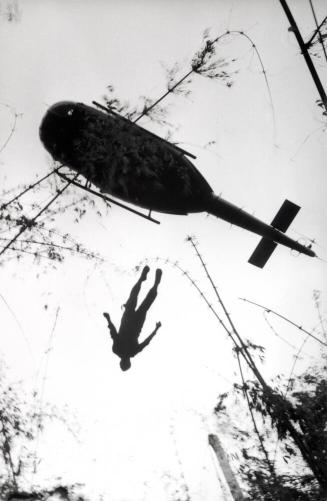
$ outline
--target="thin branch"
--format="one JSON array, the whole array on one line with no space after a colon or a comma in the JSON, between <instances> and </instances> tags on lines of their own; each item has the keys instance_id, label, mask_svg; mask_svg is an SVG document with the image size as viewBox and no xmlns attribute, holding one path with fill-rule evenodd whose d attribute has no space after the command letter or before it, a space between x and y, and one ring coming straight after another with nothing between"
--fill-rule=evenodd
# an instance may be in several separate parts
<instances>
[{"instance_id":1,"label":"thin branch","mask_svg":"<svg viewBox=\"0 0 327 501\"><path fill-rule=\"evenodd\" d=\"M7 206L11 204L17 200L26 193L34 188L46 179L50 177L52 175L59 172L59 169L64 166L62 165L58 166L60 167L54 169L43 177L34 183L30 185L24 190L17 195L12 199L5 203L0 206L0 210L4 210Z\"/></svg>"},{"instance_id":2,"label":"thin branch","mask_svg":"<svg viewBox=\"0 0 327 501\"><path fill-rule=\"evenodd\" d=\"M318 24L318 23L315 11L312 0L309 0L310 5L314 19L316 26L316 33L318 33L319 37L319 41L322 47L326 61L327 61L327 54L323 39L320 29L320 27Z\"/></svg>"},{"instance_id":3,"label":"thin branch","mask_svg":"<svg viewBox=\"0 0 327 501\"><path fill-rule=\"evenodd\" d=\"M17 254L27 254L32 256L35 258L39 258L46 259L52 261L53 261L53 258L43 255L42 254L35 251L29 251L25 249L20 248L11 246L11 247L6 250L8 251L17 252ZM5 247L0 245L0 249L4 249ZM11 258L14 259L14 258L15 257Z\"/></svg>"},{"instance_id":4,"label":"thin branch","mask_svg":"<svg viewBox=\"0 0 327 501\"><path fill-rule=\"evenodd\" d=\"M15 117L14 122L12 126L12 128L7 138L4 142L0 150L0 155L6 147L9 142L15 131L17 119L17 115L15 113Z\"/></svg>"},{"instance_id":5,"label":"thin branch","mask_svg":"<svg viewBox=\"0 0 327 501\"><path fill-rule=\"evenodd\" d=\"M0 155L6 147L13 135L16 129L17 119L18 116L20 116L12 107L4 103L0 103L3 106L9 108L13 115L14 115L14 119L10 132L8 136L4 142L0 149Z\"/></svg>"},{"instance_id":6,"label":"thin branch","mask_svg":"<svg viewBox=\"0 0 327 501\"><path fill-rule=\"evenodd\" d=\"M275 109L273 101L272 94L270 86L264 64L263 65L263 60L258 49L256 45L253 41L245 32L236 30L234 30L226 32L226 34L237 34L242 36L246 38L251 44L256 54L259 61L266 85L269 98L271 110L272 111L273 129L274 142L276 145L276 138L277 134L276 129L276 122Z\"/></svg>"},{"instance_id":7,"label":"thin branch","mask_svg":"<svg viewBox=\"0 0 327 501\"><path fill-rule=\"evenodd\" d=\"M58 190L56 195L31 219L26 221L18 232L10 241L0 252L0 256L4 254L7 249L28 229L35 225L36 220L50 207L59 196L61 196L64 191L71 185L75 178L77 178L78 174L76 174L74 178L67 183L62 189Z\"/></svg>"},{"instance_id":8,"label":"thin branch","mask_svg":"<svg viewBox=\"0 0 327 501\"><path fill-rule=\"evenodd\" d=\"M320 24L317 29L316 29L311 37L307 43L305 44L307 48L310 48L314 39L319 32L322 27L327 20L327 15Z\"/></svg>"},{"instance_id":9,"label":"thin branch","mask_svg":"<svg viewBox=\"0 0 327 501\"><path fill-rule=\"evenodd\" d=\"M315 476L320 485L325 489L326 485L326 481L320 466L310 452L305 442L301 433L296 429L291 420L286 409L281 408L277 410L282 414L275 425L278 430L278 425L281 421L289 434L301 453L303 458ZM261 386L272 408L272 415L276 410L276 405L275 398L276 396L279 403L281 398L285 401L283 396L276 393L265 381L263 377L252 360L252 364L244 352L249 353L241 338L240 337L241 346L238 345L232 334L226 326L226 330L236 346L235 351L238 350L257 379ZM180 268L177 262L172 264L180 269L187 278L189 278L198 291L217 318L220 318L202 292L192 279L189 277L188 273ZM171 263L168 258L165 262ZM224 327L224 322L220 322ZM190 239L188 236L188 242Z\"/></svg>"},{"instance_id":10,"label":"thin branch","mask_svg":"<svg viewBox=\"0 0 327 501\"><path fill-rule=\"evenodd\" d=\"M326 343L305 329L301 326L292 321L286 317L280 314L273 310L272 309L249 300L245 298L238 298L241 300L254 305L265 310L268 313L272 313L290 324L294 326L299 330L310 336L321 344L327 347L327 343Z\"/></svg>"},{"instance_id":11,"label":"thin branch","mask_svg":"<svg viewBox=\"0 0 327 501\"><path fill-rule=\"evenodd\" d=\"M209 301L206 296L197 284L195 280L191 277L189 273L180 266L177 261L175 262L170 261L169 259L157 258L158 259L163 259L166 264L169 264L178 269L182 274L184 276L190 281L192 285L197 291L215 317L226 332L228 337L230 337L235 347L235 351L238 351L243 354L242 350L242 346L239 345L233 336L232 332L228 328L225 323L218 314ZM248 365L250 363L247 361Z\"/></svg>"},{"instance_id":12,"label":"thin branch","mask_svg":"<svg viewBox=\"0 0 327 501\"><path fill-rule=\"evenodd\" d=\"M0 297L10 313L14 319L22 335L30 353L32 359L34 362L34 357L30 342L26 334L25 333L23 328L15 313L10 306L5 298L2 293L0 293Z\"/></svg>"},{"instance_id":13,"label":"thin branch","mask_svg":"<svg viewBox=\"0 0 327 501\"><path fill-rule=\"evenodd\" d=\"M77 253L78 254L84 255L87 257L97 259L103 262L103 258L100 257L93 253L80 248L79 244L74 244L74 247L66 246L58 244L52 242L40 241L32 239L20 239L17 243L33 244L50 248L56 248L60 250L64 250ZM26 249L16 249L11 248L12 250L16 250L19 252L24 252ZM0 237L0 241L2 240L7 241L11 239ZM35 255L35 251L30 253ZM47 257L45 256L39 256L42 257Z\"/></svg>"},{"instance_id":14,"label":"thin branch","mask_svg":"<svg viewBox=\"0 0 327 501\"><path fill-rule=\"evenodd\" d=\"M301 344L298 350L296 355L294 357L294 361L289 375L287 384L284 396L286 398L290 388L291 384L291 380L295 370L296 363L298 362L299 358L304 346L308 340L310 336L307 335L306 337Z\"/></svg>"},{"instance_id":15,"label":"thin branch","mask_svg":"<svg viewBox=\"0 0 327 501\"><path fill-rule=\"evenodd\" d=\"M192 68L188 73L183 76L179 81L170 88L169 87L168 91L164 94L152 104L143 111L140 116L136 118L133 122L135 123L139 121L143 116L147 115L149 111L150 111L166 97L171 93L185 80L193 73L195 72Z\"/></svg>"},{"instance_id":16,"label":"thin branch","mask_svg":"<svg viewBox=\"0 0 327 501\"><path fill-rule=\"evenodd\" d=\"M234 324L229 313L228 312L215 284L211 277L200 253L195 242L193 237L188 236L186 241L189 241L193 247L199 260L212 287L220 305L231 327L233 333L237 338L242 348L241 352L246 361L249 366L256 374L258 379L265 385L266 385L253 359Z\"/></svg>"},{"instance_id":17,"label":"thin branch","mask_svg":"<svg viewBox=\"0 0 327 501\"><path fill-rule=\"evenodd\" d=\"M300 144L295 153L290 158L291 161L294 161L295 157L297 156L301 149L308 140L317 132L322 130L324 133L326 129L324 125L315 129L309 133L308 133L304 139Z\"/></svg>"},{"instance_id":18,"label":"thin branch","mask_svg":"<svg viewBox=\"0 0 327 501\"><path fill-rule=\"evenodd\" d=\"M227 30L226 32L221 35L217 36L214 40L206 42L212 46L218 42L223 38L230 35L235 34L245 37L251 44L254 49L259 61L264 77L268 92L271 107L273 116L274 138L274 142L276 142L276 124L274 104L273 105L272 95L265 68L260 54L255 44L251 38L247 34L242 31L235 30L231 31ZM140 116L135 119L134 122L135 123L148 114L151 110L171 93L173 93L177 88L180 85L189 77L193 74L201 74L200 69L205 64L203 60L198 66L193 64L191 69L179 80L172 86L158 99L152 104L144 109Z\"/></svg>"},{"instance_id":19,"label":"thin branch","mask_svg":"<svg viewBox=\"0 0 327 501\"><path fill-rule=\"evenodd\" d=\"M315 306L317 310L319 321L320 327L325 339L327 340L327 334L324 325L324 320L321 313L320 306L320 300L319 302L320 295L320 291L316 290L314 290L313 293L313 295Z\"/></svg>"},{"instance_id":20,"label":"thin branch","mask_svg":"<svg viewBox=\"0 0 327 501\"><path fill-rule=\"evenodd\" d=\"M296 356L295 354L294 359L288 379L286 389L283 396L286 398L291 385L291 380L295 370L295 367L300 357L300 355L304 347L310 336L307 335L306 337L301 344L298 350ZM277 437L274 454L274 458L273 462L275 465L278 450L279 442L279 437Z\"/></svg>"},{"instance_id":21,"label":"thin branch","mask_svg":"<svg viewBox=\"0 0 327 501\"><path fill-rule=\"evenodd\" d=\"M250 413L254 428L256 434L259 440L261 448L264 454L268 468L275 481L276 479L276 474L272 463L269 458L269 456L264 444L263 439L258 429L254 415L247 389L247 386L244 377L240 359L239 352L236 352L239 369L242 381L242 387L243 393L246 399L248 407Z\"/></svg>"},{"instance_id":22,"label":"thin branch","mask_svg":"<svg viewBox=\"0 0 327 501\"><path fill-rule=\"evenodd\" d=\"M264 319L268 326L275 336L282 340L282 341L294 350L295 350L299 349L294 345L288 341L284 337L280 335L269 321L267 317L267 311L265 310L262 312L263 314Z\"/></svg>"},{"instance_id":23,"label":"thin branch","mask_svg":"<svg viewBox=\"0 0 327 501\"><path fill-rule=\"evenodd\" d=\"M42 380L40 393L39 406L38 418L37 427L36 444L34 454L34 473L36 473L36 461L37 453L39 445L40 433L42 426L42 411L45 388L47 375L50 356L52 348L52 344L57 324L59 314L60 310L60 307L57 307L55 318L51 332L49 337L48 346L45 352L45 363L44 372Z\"/></svg>"},{"instance_id":24,"label":"thin branch","mask_svg":"<svg viewBox=\"0 0 327 501\"><path fill-rule=\"evenodd\" d=\"M290 419L286 410L283 410L280 419L283 422L286 429L299 449L304 459L312 471L322 488L326 489L327 482L325 476L321 470L321 466L312 455L305 442L302 435L295 427ZM265 381L253 360L247 348L244 344L242 339L236 330L235 333L243 348L239 350L247 364L254 374L270 402L272 409L276 410L276 405L273 397L278 395ZM201 257L201 264L206 270L206 266L199 253L197 252L199 258ZM188 237L187 240L192 242L192 237ZM278 396L283 399L283 403L285 398ZM278 429L278 422L277 427Z\"/></svg>"},{"instance_id":25,"label":"thin branch","mask_svg":"<svg viewBox=\"0 0 327 501\"><path fill-rule=\"evenodd\" d=\"M181 268L177 262L173 263L168 260L166 260L166 262L171 264L181 272L183 276L186 276L191 283L192 285L198 292L209 308L220 324L234 343L236 348L240 349L240 347L236 342L233 337L232 334L224 322L220 317L211 304L201 289L200 289L195 280L193 280L189 273L182 268Z\"/></svg>"},{"instance_id":26,"label":"thin branch","mask_svg":"<svg viewBox=\"0 0 327 501\"><path fill-rule=\"evenodd\" d=\"M195 280L193 280L189 273L180 266L177 261L173 262L167 258L162 260L167 264L169 264L176 268L191 282L192 286L196 289L211 311L220 324L231 339L235 347L234 350L241 353L247 364L254 373L261 384L265 389L269 388L256 366L244 343L242 339L238 333L238 342L234 336L234 332L229 330L225 323L218 314L203 292L197 284ZM162 259L161 257L156 259Z\"/></svg>"}]
</instances>

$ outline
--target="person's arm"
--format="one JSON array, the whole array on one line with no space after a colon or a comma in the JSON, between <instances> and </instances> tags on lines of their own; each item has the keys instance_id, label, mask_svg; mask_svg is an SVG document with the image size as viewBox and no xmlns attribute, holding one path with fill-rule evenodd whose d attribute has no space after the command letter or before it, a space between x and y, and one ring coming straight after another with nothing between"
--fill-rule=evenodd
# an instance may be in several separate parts
<instances>
[{"instance_id":1,"label":"person's arm","mask_svg":"<svg viewBox=\"0 0 327 501\"><path fill-rule=\"evenodd\" d=\"M157 330L161 327L161 322L157 322L154 330L143 342L139 344L138 351L139 352L143 350L151 341L156 334Z\"/></svg>"},{"instance_id":2,"label":"person's arm","mask_svg":"<svg viewBox=\"0 0 327 501\"><path fill-rule=\"evenodd\" d=\"M109 314L106 312L104 312L103 315L107 320L111 338L114 340L116 339L118 335L115 327L110 318Z\"/></svg>"}]
</instances>

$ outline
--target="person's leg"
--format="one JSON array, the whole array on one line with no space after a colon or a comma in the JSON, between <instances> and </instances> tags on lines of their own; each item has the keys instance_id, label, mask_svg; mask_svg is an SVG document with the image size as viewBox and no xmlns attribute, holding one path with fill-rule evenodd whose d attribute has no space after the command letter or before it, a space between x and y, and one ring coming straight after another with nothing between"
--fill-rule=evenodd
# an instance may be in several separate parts
<instances>
[{"instance_id":1,"label":"person's leg","mask_svg":"<svg viewBox=\"0 0 327 501\"><path fill-rule=\"evenodd\" d=\"M161 280L162 273L161 269L157 269L156 272L156 276L155 281L153 286L149 291L147 295L140 306L139 307L136 312L141 318L144 317L144 318L143 322L145 319L146 313L153 303L157 295L157 292L158 286Z\"/></svg>"},{"instance_id":2,"label":"person's leg","mask_svg":"<svg viewBox=\"0 0 327 501\"><path fill-rule=\"evenodd\" d=\"M125 306L125 310L130 309L135 310L137 303L138 294L139 294L142 282L146 280L147 275L149 271L149 267L145 266L142 271L141 276L132 289L129 297L127 301L124 306Z\"/></svg>"}]
</instances>

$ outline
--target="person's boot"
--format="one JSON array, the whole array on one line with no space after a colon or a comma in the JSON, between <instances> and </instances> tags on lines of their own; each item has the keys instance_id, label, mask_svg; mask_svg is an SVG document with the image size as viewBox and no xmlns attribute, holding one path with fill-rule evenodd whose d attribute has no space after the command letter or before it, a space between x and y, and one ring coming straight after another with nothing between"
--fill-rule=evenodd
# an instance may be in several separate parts
<instances>
[{"instance_id":1,"label":"person's boot","mask_svg":"<svg viewBox=\"0 0 327 501\"><path fill-rule=\"evenodd\" d=\"M162 274L162 270L161 269L157 269L156 271L155 280L155 284L156 286L160 283Z\"/></svg>"},{"instance_id":2,"label":"person's boot","mask_svg":"<svg viewBox=\"0 0 327 501\"><path fill-rule=\"evenodd\" d=\"M146 265L143 269L142 272L140 279L143 281L145 281L147 277L147 275L150 269L149 266Z\"/></svg>"}]
</instances>

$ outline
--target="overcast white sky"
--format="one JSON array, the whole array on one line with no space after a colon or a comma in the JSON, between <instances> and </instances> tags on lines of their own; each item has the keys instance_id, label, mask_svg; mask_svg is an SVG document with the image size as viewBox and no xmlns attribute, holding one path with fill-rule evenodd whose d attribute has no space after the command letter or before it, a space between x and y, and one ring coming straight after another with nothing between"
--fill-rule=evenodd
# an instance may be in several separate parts
<instances>
[{"instance_id":1,"label":"overcast white sky","mask_svg":"<svg viewBox=\"0 0 327 501\"><path fill-rule=\"evenodd\" d=\"M92 211L76 226L68 212L55 220L59 232L70 233L91 250L98 252L107 259L103 265L71 256L55 270L33 265L28 256L19 264L12 262L0 268L0 291L23 327L23 334L5 304L1 302L2 336L1 352L14 377L33 387L37 373L39 386L46 362L45 354L58 307L58 319L47 364L45 399L60 406L68 404L82 428L80 444L53 430L39 446L44 456L39 475L62 476L73 481L82 481L96 492L106 492L113 500L170 499L167 471L180 482L184 474L193 500L217 501L222 498L205 435L216 427L210 418L217 395L239 379L230 343L203 301L181 273L163 260L176 261L196 279L206 293L212 293L190 244L184 241L188 234L196 235L205 260L242 336L267 347L266 362L261 371L268 379L279 373L288 374L296 351L276 337L265 322L261 311L238 300L240 296L267 305L311 330L319 321L313 302L313 290L320 290L322 315L326 314L326 262L304 256L295 258L286 248L278 248L262 271L246 263L258 242L258 237L201 213L182 217L154 214L161 222L160 227L115 207L100 220ZM162 65L181 63L181 75L189 69L189 60L201 45L203 31L209 27L214 37L228 30L244 30L256 44L265 66L273 100L273 112L259 63L248 40L235 36L224 40L217 53L232 62L233 87L196 76L190 98L168 97L169 119L178 128L173 138L198 157L194 163L216 192L269 223L286 197L302 207L288 234L296 239L302 235L317 240L316 253L327 261L326 202L326 135L320 109L314 104L318 96L278 0L142 1L33 0L18 3L20 22L0 21L0 101L21 113L14 136L1 154L1 181L7 189L20 182L30 182L49 171L49 158L38 137L38 126L48 107L59 100L73 100L90 104L92 100L100 100L110 83L119 97L134 103L141 94L156 100L165 90L165 75ZM114 356L102 312L109 311L116 325L120 323L121 308L138 276L133 269L146 259L152 269L142 291L150 288L158 262L164 271L158 297L149 313L143 334L149 334L159 319L163 324L152 344L133 361L132 370L122 373ZM314 27L307 0L288 2L306 39ZM297 348L303 340L299 332L270 317L275 329ZM0 106L0 146L7 138L13 118L6 106ZM308 340L305 359L297 365L298 372L319 356L319 346ZM319 20L327 14L323 1L315 1ZM326 70L322 60L317 61L322 80L326 83ZM12 1L0 0L1 12ZM165 136L166 128L155 127L156 132ZM144 118L143 127L154 127ZM210 148L203 148L209 141L216 141Z\"/></svg>"}]
</instances>

